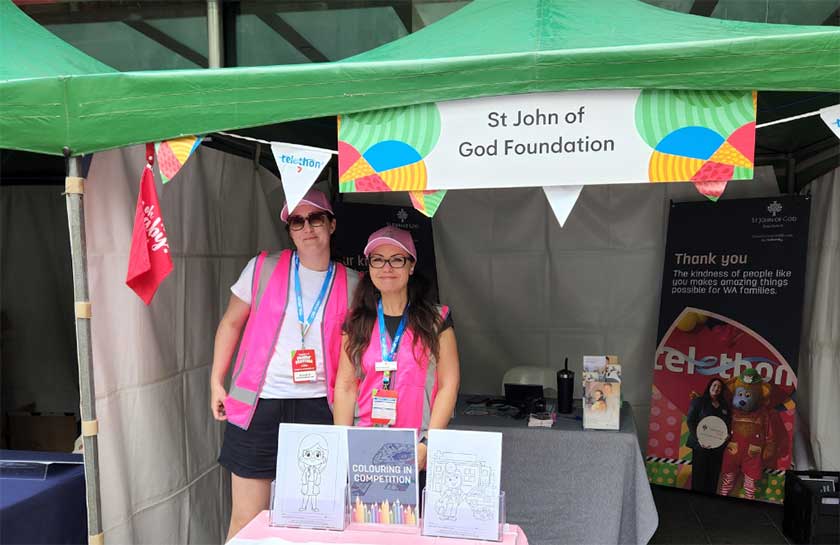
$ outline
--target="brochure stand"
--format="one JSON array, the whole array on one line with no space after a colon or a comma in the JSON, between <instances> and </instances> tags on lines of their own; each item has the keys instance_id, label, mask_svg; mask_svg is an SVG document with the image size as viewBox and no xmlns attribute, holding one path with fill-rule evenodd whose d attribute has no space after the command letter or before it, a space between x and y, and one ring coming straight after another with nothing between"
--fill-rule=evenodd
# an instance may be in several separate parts
<instances>
[{"instance_id":1,"label":"brochure stand","mask_svg":"<svg viewBox=\"0 0 840 545\"><path fill-rule=\"evenodd\" d=\"M482 540L486 541L490 540L499 542L503 541L503 534L506 523L506 509L505 492L501 490L498 500L498 527L495 539L488 539L484 533L478 536L475 532L480 531L481 519L477 520L472 524L459 521L445 527L441 524L436 524L433 526L428 523L430 519L427 509L429 507L426 502L426 488L422 492L423 517L422 519L421 532L423 536L446 537L454 538ZM465 503L470 501L466 498Z\"/></svg>"},{"instance_id":2,"label":"brochure stand","mask_svg":"<svg viewBox=\"0 0 840 545\"><path fill-rule=\"evenodd\" d=\"M343 516L340 517L330 516L328 506L323 507L324 516L310 516L318 514L313 513L295 517L293 521L286 517L281 517L279 509L275 509L275 503L283 497L276 494L276 481L272 481L271 485L269 525L275 527L303 528L333 530L341 531L345 530L350 522L350 509L349 486L344 486Z\"/></svg>"},{"instance_id":3,"label":"brochure stand","mask_svg":"<svg viewBox=\"0 0 840 545\"><path fill-rule=\"evenodd\" d=\"M270 492L269 515L269 525L275 527L280 525L275 522L275 496L276 480L272 480L270 487Z\"/></svg>"}]
</instances>

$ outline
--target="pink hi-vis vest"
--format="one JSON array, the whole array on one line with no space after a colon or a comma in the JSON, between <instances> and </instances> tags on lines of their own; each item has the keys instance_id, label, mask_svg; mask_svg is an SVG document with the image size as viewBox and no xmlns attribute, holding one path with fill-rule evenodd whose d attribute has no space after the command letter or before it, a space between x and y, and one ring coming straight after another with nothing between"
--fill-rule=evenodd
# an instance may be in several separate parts
<instances>
[{"instance_id":1,"label":"pink hi-vis vest","mask_svg":"<svg viewBox=\"0 0 840 545\"><path fill-rule=\"evenodd\" d=\"M436 362L433 357L424 353L423 345L419 342L414 346L414 335L410 328L406 328L397 353L397 370L392 375L392 389L397 392L397 402L396 419L392 427L399 428L412 428L420 430L427 430L438 387L437 383ZM359 385L357 397L357 415L355 426L372 427L371 419L373 390L382 388L384 373L375 371L375 363L382 360L380 341L378 319L374 323L371 336L371 340L362 356L361 364L363 376ZM441 305L438 309L442 318L445 319L449 311L448 307Z\"/></svg>"},{"instance_id":2,"label":"pink hi-vis vest","mask_svg":"<svg viewBox=\"0 0 840 545\"><path fill-rule=\"evenodd\" d=\"M251 309L236 359L229 393L224 403L226 414L229 422L243 429L248 428L257 404L289 301L291 286L290 278L292 250L285 250L278 254L261 253L256 261L252 288ZM332 407L335 381L341 346L342 327L353 292L358 283L358 275L337 262L335 272L326 300L322 322L322 338L328 401Z\"/></svg>"}]
</instances>

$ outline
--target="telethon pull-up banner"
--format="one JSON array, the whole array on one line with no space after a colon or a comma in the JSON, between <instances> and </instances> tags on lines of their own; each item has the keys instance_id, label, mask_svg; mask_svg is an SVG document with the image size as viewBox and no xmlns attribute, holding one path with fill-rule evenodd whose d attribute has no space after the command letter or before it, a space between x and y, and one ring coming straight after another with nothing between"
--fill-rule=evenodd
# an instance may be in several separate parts
<instances>
[{"instance_id":1,"label":"telethon pull-up banner","mask_svg":"<svg viewBox=\"0 0 840 545\"><path fill-rule=\"evenodd\" d=\"M476 188L526 187L684 181L704 182L752 179L755 131L755 92L727 91L610 90L602 91L536 93L449 101L344 115L339 118L339 179L341 192L422 191Z\"/></svg>"},{"instance_id":2,"label":"telethon pull-up banner","mask_svg":"<svg viewBox=\"0 0 840 545\"><path fill-rule=\"evenodd\" d=\"M795 417L795 398L810 207L810 198L797 196L675 204L671 207L662 284L658 344L655 361L646 463L649 480L655 484L684 488L707 493L776 502L783 502L785 471L790 467Z\"/></svg>"}]
</instances>

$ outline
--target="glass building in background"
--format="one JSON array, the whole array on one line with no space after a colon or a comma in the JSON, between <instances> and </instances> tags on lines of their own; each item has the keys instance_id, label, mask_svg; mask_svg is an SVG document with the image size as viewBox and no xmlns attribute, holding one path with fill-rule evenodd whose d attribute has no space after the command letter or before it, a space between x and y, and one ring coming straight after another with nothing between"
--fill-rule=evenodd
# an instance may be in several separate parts
<instances>
[{"instance_id":1,"label":"glass building in background","mask_svg":"<svg viewBox=\"0 0 840 545\"><path fill-rule=\"evenodd\" d=\"M422 29L468 4L469 0L218 0L222 26L223 66L257 66L336 61L358 54ZM122 71L206 68L208 64L207 0L13 0L30 16L62 39L109 66ZM839 0L642 0L649 4L674 11L730 20L807 25L837 25Z\"/></svg>"}]
</instances>

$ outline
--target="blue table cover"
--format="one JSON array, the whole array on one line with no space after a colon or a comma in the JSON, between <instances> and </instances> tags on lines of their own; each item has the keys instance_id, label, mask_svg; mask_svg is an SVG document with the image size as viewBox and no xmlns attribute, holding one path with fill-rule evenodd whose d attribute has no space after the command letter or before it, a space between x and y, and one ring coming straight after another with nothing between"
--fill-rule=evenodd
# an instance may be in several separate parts
<instances>
[{"instance_id":1,"label":"blue table cover","mask_svg":"<svg viewBox=\"0 0 840 545\"><path fill-rule=\"evenodd\" d=\"M45 480L0 477L0 541L3 545L24 544L87 544L87 528L85 496L84 468L82 464L50 464ZM82 456L78 454L0 450L0 460L6 461L25 460L63 462L82 462Z\"/></svg>"}]
</instances>

